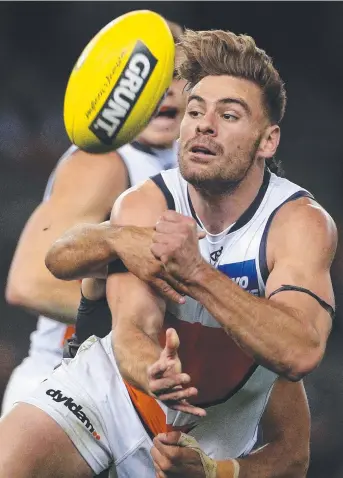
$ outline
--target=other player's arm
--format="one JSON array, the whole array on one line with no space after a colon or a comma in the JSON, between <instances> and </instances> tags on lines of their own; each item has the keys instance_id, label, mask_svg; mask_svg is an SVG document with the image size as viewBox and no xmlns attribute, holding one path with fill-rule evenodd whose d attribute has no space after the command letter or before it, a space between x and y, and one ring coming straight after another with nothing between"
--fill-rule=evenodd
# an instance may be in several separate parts
<instances>
[{"instance_id":1,"label":"other player's arm","mask_svg":"<svg viewBox=\"0 0 343 478\"><path fill-rule=\"evenodd\" d=\"M205 476L205 466L209 472L207 476L211 476L215 474L216 478L270 478L305 478L309 460L310 416L306 396L302 382L295 383L279 378L274 385L271 395L261 421L263 432L263 445L243 458L216 461L208 457L201 449L198 443L192 438L186 435L182 437L179 432L172 432L156 436L153 441L154 445L151 452L155 467L157 477L169 476L169 472L176 476L191 478ZM191 447L198 447L196 451Z\"/></svg>"},{"instance_id":2,"label":"other player's arm","mask_svg":"<svg viewBox=\"0 0 343 478\"><path fill-rule=\"evenodd\" d=\"M309 460L310 420L310 413L304 388L302 382L293 383L279 377L274 386L271 395L261 421L261 425L263 433L263 446L238 461L240 468L239 478L265 478L292 477L301 478L306 476ZM225 472L232 469L232 465L224 461L218 461L217 478L226 478L231 475Z\"/></svg>"},{"instance_id":3,"label":"other player's arm","mask_svg":"<svg viewBox=\"0 0 343 478\"><path fill-rule=\"evenodd\" d=\"M120 226L110 225L110 220L98 224L79 224L66 231L60 238L55 241L49 249L45 258L45 264L48 269L56 278L67 281L93 277L98 278L107 278L107 267L110 262L118 259L115 249L116 238L119 230L121 230Z\"/></svg>"},{"instance_id":4,"label":"other player's arm","mask_svg":"<svg viewBox=\"0 0 343 478\"><path fill-rule=\"evenodd\" d=\"M129 225L116 225L107 221L100 224L80 224L70 229L59 239L53 243L46 256L45 263L50 272L58 279L67 280L86 279L87 289L98 288L97 281L106 278L109 264L119 258L123 261L130 271L142 280L148 283L168 299L180 303L184 303L184 297L178 293L166 282L162 278L166 273L161 262L152 255L150 250L151 240L154 231L153 227L144 227Z\"/></svg>"},{"instance_id":5,"label":"other player's arm","mask_svg":"<svg viewBox=\"0 0 343 478\"><path fill-rule=\"evenodd\" d=\"M203 261L195 244L196 225L188 218L176 218L175 212L172 216L173 221L163 221L162 215L162 222L175 222L174 226L167 225L179 232L174 234L175 242L171 234L157 233L152 249L157 257L164 257L164 262L168 262L168 270L181 278L186 285L188 294L200 302L216 319L243 350L260 364L291 380L298 380L311 371L320 363L324 353L328 336L331 330L332 318L326 306L320 303L321 299L334 308L334 297L330 275L330 268L336 249L337 235L334 222L323 209L307 199L300 199L283 206L273 220L268 239L267 256L270 273L266 286L266 299L256 297L244 291L229 278ZM281 291L273 295L283 284L304 288L316 295L319 301L308 293L299 291ZM164 240L167 244L162 244L160 237Z\"/></svg>"},{"instance_id":6,"label":"other player's arm","mask_svg":"<svg viewBox=\"0 0 343 478\"><path fill-rule=\"evenodd\" d=\"M24 228L10 268L6 290L6 299L10 304L20 306L32 311L40 313L61 321L71 321L75 318L80 299L80 284L76 282L66 282L56 279L48 270L45 265L45 256L52 243L68 229L78 223L85 222L94 223L103 221L110 210L116 197L127 188L127 172L124 164L120 158L114 153L103 155L92 155L81 151L77 151L58 166L51 196L49 200L40 204L31 216Z\"/></svg>"}]
</instances>

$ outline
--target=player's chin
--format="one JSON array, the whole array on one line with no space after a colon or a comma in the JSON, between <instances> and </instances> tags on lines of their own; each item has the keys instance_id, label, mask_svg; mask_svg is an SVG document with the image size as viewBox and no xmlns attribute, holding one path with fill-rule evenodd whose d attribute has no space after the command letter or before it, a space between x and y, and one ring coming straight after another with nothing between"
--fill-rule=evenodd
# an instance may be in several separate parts
<instances>
[{"instance_id":1,"label":"player's chin","mask_svg":"<svg viewBox=\"0 0 343 478\"><path fill-rule=\"evenodd\" d=\"M180 171L182 176L185 180L191 184L196 183L197 183L202 180L204 176L208 177L205 171L204 165L185 162L179 162Z\"/></svg>"}]
</instances>

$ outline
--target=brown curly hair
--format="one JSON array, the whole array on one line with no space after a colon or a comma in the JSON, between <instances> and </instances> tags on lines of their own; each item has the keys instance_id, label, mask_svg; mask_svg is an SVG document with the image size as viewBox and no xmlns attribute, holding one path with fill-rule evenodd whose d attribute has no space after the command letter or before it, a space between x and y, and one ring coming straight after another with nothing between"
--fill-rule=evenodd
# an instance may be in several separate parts
<instances>
[{"instance_id":1,"label":"brown curly hair","mask_svg":"<svg viewBox=\"0 0 343 478\"><path fill-rule=\"evenodd\" d=\"M286 93L284 84L278 72L273 65L272 61L265 51L257 47L253 38L243 34L237 35L229 31L218 30L204 31L185 30L178 45L179 53L176 66L178 77L186 80L191 88L207 75L227 75L247 79L258 85L262 91L265 110L271 122L276 124L280 123L284 114L286 103Z\"/></svg>"}]
</instances>

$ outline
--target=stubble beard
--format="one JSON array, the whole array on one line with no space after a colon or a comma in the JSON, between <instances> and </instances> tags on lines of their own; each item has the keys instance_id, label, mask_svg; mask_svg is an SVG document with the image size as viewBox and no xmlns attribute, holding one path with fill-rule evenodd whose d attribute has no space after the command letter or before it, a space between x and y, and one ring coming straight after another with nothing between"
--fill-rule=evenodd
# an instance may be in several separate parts
<instances>
[{"instance_id":1,"label":"stubble beard","mask_svg":"<svg viewBox=\"0 0 343 478\"><path fill-rule=\"evenodd\" d=\"M219 197L231 195L239 186L246 177L255 160L258 147L258 144L255 144L247 159L242 160L243 158L236 157L234 158L227 157L225 161L238 165L239 169L235 168L228 170L214 164L210 171L205 171L201 173L189 171L187 165L183 160L182 156L182 152L179 152L179 167L182 177L198 191L203 197Z\"/></svg>"}]
</instances>

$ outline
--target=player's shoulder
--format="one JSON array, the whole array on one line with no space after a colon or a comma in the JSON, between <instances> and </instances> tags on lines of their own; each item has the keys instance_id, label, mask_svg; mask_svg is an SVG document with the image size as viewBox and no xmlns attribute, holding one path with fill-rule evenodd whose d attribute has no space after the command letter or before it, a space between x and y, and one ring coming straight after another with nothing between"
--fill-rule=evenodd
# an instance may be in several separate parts
<instances>
[{"instance_id":1,"label":"player's shoulder","mask_svg":"<svg viewBox=\"0 0 343 478\"><path fill-rule=\"evenodd\" d=\"M95 188L99 188L99 183L105 195L109 191L119 189L119 193L128 186L128 173L125 165L120 156L115 152L103 154L92 154L76 149L66 156L59 162L54 174L53 183L53 190L73 189L86 192L87 190L91 191Z\"/></svg>"},{"instance_id":2,"label":"player's shoulder","mask_svg":"<svg viewBox=\"0 0 343 478\"><path fill-rule=\"evenodd\" d=\"M156 203L161 205L165 210L166 206L165 198L161 190L156 184L154 180L149 178L131 187L124 192L119 197L116 202L118 206L122 208L133 207L141 205L148 205Z\"/></svg>"},{"instance_id":3,"label":"player's shoulder","mask_svg":"<svg viewBox=\"0 0 343 478\"><path fill-rule=\"evenodd\" d=\"M114 205L112 211L112 218L116 218L117 221L123 216L131 215L133 211L136 216L136 211L140 211L141 214L147 216L158 217L168 208L166 200L161 190L151 178L150 178L128 189L119 196Z\"/></svg>"},{"instance_id":4,"label":"player's shoulder","mask_svg":"<svg viewBox=\"0 0 343 478\"><path fill-rule=\"evenodd\" d=\"M287 225L290 227L304 230L308 228L315 233L327 231L328 233L332 233L336 231L336 227L335 222L332 217L325 208L314 199L309 197L301 197L296 200L288 202L282 206L276 215L275 222L277 225L286 227Z\"/></svg>"},{"instance_id":5,"label":"player's shoulder","mask_svg":"<svg viewBox=\"0 0 343 478\"><path fill-rule=\"evenodd\" d=\"M115 151L103 154L94 154L83 151L81 149L75 148L70 151L70 154L64 155L63 159L59 164L59 172L68 170L68 174L70 173L81 174L85 172L91 174L98 173L104 176L109 173L114 173L121 167L125 169L125 165L121 158L120 154Z\"/></svg>"},{"instance_id":6,"label":"player's shoulder","mask_svg":"<svg viewBox=\"0 0 343 478\"><path fill-rule=\"evenodd\" d=\"M77 149L60 161L53 175L49 180L50 192L48 200L44 201L47 206L59 209L78 205L83 208L87 207L95 209L110 211L115 200L128 186L129 182L126 168L116 153L96 154L91 154Z\"/></svg>"},{"instance_id":7,"label":"player's shoulder","mask_svg":"<svg viewBox=\"0 0 343 478\"><path fill-rule=\"evenodd\" d=\"M313 199L308 197L303 197L296 200L287 202L278 211L273 220L270 232L270 238L274 244L279 244L281 248L287 243L292 245L292 247L300 247L301 244L307 247L313 246L314 248L331 251L335 251L337 244L337 230L335 222L331 216L322 205Z\"/></svg>"}]
</instances>

